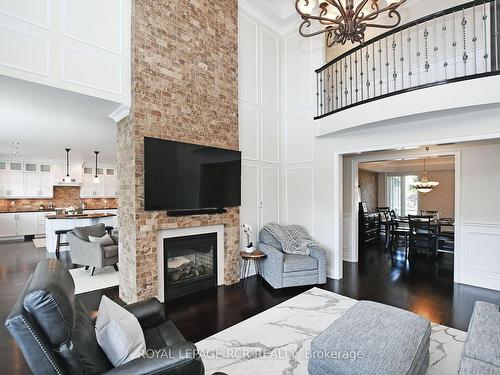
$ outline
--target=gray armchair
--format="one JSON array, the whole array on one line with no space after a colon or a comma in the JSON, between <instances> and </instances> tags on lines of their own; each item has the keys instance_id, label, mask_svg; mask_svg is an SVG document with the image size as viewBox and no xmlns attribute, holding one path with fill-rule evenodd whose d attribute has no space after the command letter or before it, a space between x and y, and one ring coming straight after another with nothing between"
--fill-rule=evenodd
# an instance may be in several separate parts
<instances>
[{"instance_id":1,"label":"gray armchair","mask_svg":"<svg viewBox=\"0 0 500 375\"><path fill-rule=\"evenodd\" d=\"M261 229L259 236L259 242L257 248L268 256L261 261L261 275L273 288L278 289L295 286L322 284L326 282L326 253L324 249L315 246L310 248L310 256L290 254L284 253L280 243L267 229Z\"/></svg>"},{"instance_id":2,"label":"gray armchair","mask_svg":"<svg viewBox=\"0 0 500 375\"><path fill-rule=\"evenodd\" d=\"M105 224L98 224L93 226L81 227L75 227L72 231L67 233L67 237L69 244L72 263L82 265L83 265L87 268L92 267L92 275L94 274L95 268L102 268L106 266L113 266L118 272L118 237L111 235L115 244L111 245L103 246L97 243L93 243L89 241L89 236L98 237L103 237L106 233Z\"/></svg>"}]
</instances>

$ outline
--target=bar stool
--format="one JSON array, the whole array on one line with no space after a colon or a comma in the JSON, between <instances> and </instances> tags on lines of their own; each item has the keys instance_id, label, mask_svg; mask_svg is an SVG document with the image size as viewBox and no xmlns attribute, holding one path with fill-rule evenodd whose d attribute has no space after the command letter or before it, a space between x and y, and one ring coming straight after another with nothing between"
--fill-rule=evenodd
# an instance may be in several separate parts
<instances>
[{"instance_id":1,"label":"bar stool","mask_svg":"<svg viewBox=\"0 0 500 375\"><path fill-rule=\"evenodd\" d=\"M69 242L61 242L61 235L65 235L72 230L68 229L63 229L61 230L56 230L55 233L57 235L56 250L56 258L59 259L60 249L60 247L65 246L69 246Z\"/></svg>"}]
</instances>

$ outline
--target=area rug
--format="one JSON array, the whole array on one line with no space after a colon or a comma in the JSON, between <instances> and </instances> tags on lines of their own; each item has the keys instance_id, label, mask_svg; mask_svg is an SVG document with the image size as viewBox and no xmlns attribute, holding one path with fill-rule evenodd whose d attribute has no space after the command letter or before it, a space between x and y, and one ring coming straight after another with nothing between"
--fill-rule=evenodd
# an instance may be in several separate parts
<instances>
[{"instance_id":1,"label":"area rug","mask_svg":"<svg viewBox=\"0 0 500 375\"><path fill-rule=\"evenodd\" d=\"M46 246L46 238L35 238L32 240L35 247L36 248L45 248Z\"/></svg>"},{"instance_id":2,"label":"area rug","mask_svg":"<svg viewBox=\"0 0 500 375\"><path fill-rule=\"evenodd\" d=\"M113 287L119 285L119 273L113 267L109 266L101 269L97 269L92 277L91 274L91 267L88 271L83 268L79 268L68 270L73 278L75 285L75 294L80 294L92 291Z\"/></svg>"},{"instance_id":3,"label":"area rug","mask_svg":"<svg viewBox=\"0 0 500 375\"><path fill-rule=\"evenodd\" d=\"M311 341L357 302L356 300L317 288L313 288L308 291L288 300L283 303L201 341L196 344L208 374L219 371L232 375L267 374L308 375L308 357ZM459 364L466 333L455 329L433 323L432 328L430 348L430 366L427 375L449 375L458 373Z\"/></svg>"}]
</instances>

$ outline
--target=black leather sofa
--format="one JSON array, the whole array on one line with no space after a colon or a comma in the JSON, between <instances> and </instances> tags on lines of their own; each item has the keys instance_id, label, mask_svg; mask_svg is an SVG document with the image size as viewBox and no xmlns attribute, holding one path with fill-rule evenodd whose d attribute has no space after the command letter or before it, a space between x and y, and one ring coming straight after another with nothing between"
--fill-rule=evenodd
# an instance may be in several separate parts
<instances>
[{"instance_id":1,"label":"black leather sofa","mask_svg":"<svg viewBox=\"0 0 500 375\"><path fill-rule=\"evenodd\" d=\"M111 364L97 343L94 326L94 322L81 302L74 296L74 283L70 274L59 261L51 259L41 262L31 276L6 321L5 325L18 344L27 362L34 374L128 374L186 374L193 375L204 374L204 366L193 344L185 340L172 322L166 321L163 306L157 299L151 299L124 307L137 317L143 330L148 351L147 355L115 368Z\"/></svg>"}]
</instances>

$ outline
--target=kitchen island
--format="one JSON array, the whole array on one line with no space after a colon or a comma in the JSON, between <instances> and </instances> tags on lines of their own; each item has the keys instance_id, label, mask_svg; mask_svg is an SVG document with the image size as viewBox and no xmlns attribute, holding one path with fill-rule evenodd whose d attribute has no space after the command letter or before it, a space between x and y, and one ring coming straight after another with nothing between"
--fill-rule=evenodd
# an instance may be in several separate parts
<instances>
[{"instance_id":1,"label":"kitchen island","mask_svg":"<svg viewBox=\"0 0 500 375\"><path fill-rule=\"evenodd\" d=\"M71 230L76 227L88 226L102 223L106 226L114 226L116 214L110 213L84 213L80 214L64 214L46 215L46 248L49 253L55 253L56 250L57 236L54 231L61 230ZM66 246L60 249L60 251L68 251L70 247ZM66 242L66 238L62 238L60 242Z\"/></svg>"}]
</instances>

